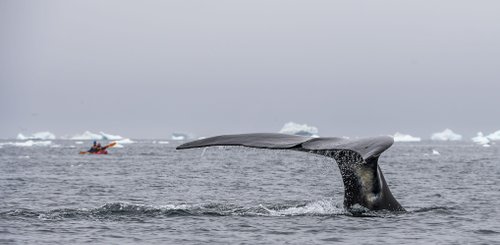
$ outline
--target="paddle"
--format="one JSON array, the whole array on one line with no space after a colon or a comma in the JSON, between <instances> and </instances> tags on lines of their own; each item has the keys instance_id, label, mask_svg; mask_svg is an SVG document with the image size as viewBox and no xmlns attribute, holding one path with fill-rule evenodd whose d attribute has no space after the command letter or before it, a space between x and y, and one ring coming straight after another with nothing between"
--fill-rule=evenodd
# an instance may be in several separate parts
<instances>
[{"instance_id":1,"label":"paddle","mask_svg":"<svg viewBox=\"0 0 500 245\"><path fill-rule=\"evenodd\" d=\"M110 148L116 145L117 143L118 142L113 142L101 148L101 152L103 150L107 150L105 149ZM78 153L80 154L92 154L92 152L85 151L81 151L81 152Z\"/></svg>"},{"instance_id":2,"label":"paddle","mask_svg":"<svg viewBox=\"0 0 500 245\"><path fill-rule=\"evenodd\" d=\"M115 146L117 143L118 142L113 142L109 144L103 147L102 146L102 150L104 150L111 147Z\"/></svg>"}]
</instances>

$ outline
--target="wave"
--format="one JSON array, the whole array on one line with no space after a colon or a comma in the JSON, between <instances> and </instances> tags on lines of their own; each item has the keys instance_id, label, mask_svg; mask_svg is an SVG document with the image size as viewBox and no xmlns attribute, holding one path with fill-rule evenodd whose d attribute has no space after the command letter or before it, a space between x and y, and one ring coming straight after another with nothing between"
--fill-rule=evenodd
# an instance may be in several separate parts
<instances>
[{"instance_id":1,"label":"wave","mask_svg":"<svg viewBox=\"0 0 500 245\"><path fill-rule=\"evenodd\" d=\"M55 220L71 218L100 218L104 219L111 218L121 218L143 216L149 217L154 216L170 217L173 216L297 216L318 215L322 216L339 215L347 213L343 208L339 207L328 200L323 200L302 204L259 205L247 207L230 204L219 204L215 203L196 205L181 204L177 205L150 206L146 205L132 204L122 202L108 203L100 207L92 209L56 209L48 211L39 211L27 209L17 209L0 213L0 217L12 217L33 218Z\"/></svg>"},{"instance_id":2,"label":"wave","mask_svg":"<svg viewBox=\"0 0 500 245\"><path fill-rule=\"evenodd\" d=\"M458 141L462 140L462 135L457 134L452 131L452 130L447 128L443 131L432 134L431 139L431 140L440 141Z\"/></svg>"},{"instance_id":3,"label":"wave","mask_svg":"<svg viewBox=\"0 0 500 245\"><path fill-rule=\"evenodd\" d=\"M26 136L21 133L18 134L16 138L18 140L55 140L56 138L56 137L53 133L46 131L42 131L44 132L38 132L33 134L29 136Z\"/></svg>"},{"instance_id":4,"label":"wave","mask_svg":"<svg viewBox=\"0 0 500 245\"><path fill-rule=\"evenodd\" d=\"M420 142L421 140L421 138L420 137L416 137L406 134L404 134L397 132L393 135L390 136L393 137L395 142Z\"/></svg>"},{"instance_id":5,"label":"wave","mask_svg":"<svg viewBox=\"0 0 500 245\"><path fill-rule=\"evenodd\" d=\"M282 128L279 132L279 133L295 135L313 137L319 137L318 134L318 128L313 126L309 126L306 124L300 124L293 122L287 122Z\"/></svg>"},{"instance_id":6,"label":"wave","mask_svg":"<svg viewBox=\"0 0 500 245\"><path fill-rule=\"evenodd\" d=\"M327 200L290 202L283 204L262 204L246 207L233 204L207 203L209 204L171 204L159 206L132 204L124 202L107 203L102 206L90 209L82 208L77 209L71 208L63 208L46 211L39 211L23 208L0 212L0 219L10 218L14 217L21 218L31 218L47 220L80 219L122 219L142 217L166 217L189 216L246 216L250 217L257 216L271 217L290 216L337 216L341 215L359 217L388 217L402 214L423 213L425 212L449 214L455 212L455 208L451 207L438 206L426 207L414 207L405 212L394 212L385 210L377 211L371 211L361 206L352 208L349 210L343 209L342 204L338 204L328 198Z\"/></svg>"}]
</instances>

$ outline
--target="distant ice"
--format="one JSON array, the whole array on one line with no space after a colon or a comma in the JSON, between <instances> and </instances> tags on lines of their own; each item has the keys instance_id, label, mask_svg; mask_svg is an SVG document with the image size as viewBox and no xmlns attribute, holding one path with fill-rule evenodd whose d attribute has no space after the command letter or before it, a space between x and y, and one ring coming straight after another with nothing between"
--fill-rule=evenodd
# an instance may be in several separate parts
<instances>
[{"instance_id":1,"label":"distant ice","mask_svg":"<svg viewBox=\"0 0 500 245\"><path fill-rule=\"evenodd\" d=\"M57 137L55 135L50 132L46 131L42 132L39 132L35 133L30 136L26 136L21 133L18 134L16 138L19 140L53 140Z\"/></svg>"},{"instance_id":2,"label":"distant ice","mask_svg":"<svg viewBox=\"0 0 500 245\"><path fill-rule=\"evenodd\" d=\"M433 149L432 152L433 155L440 155L440 154L437 150Z\"/></svg>"},{"instance_id":3,"label":"distant ice","mask_svg":"<svg viewBox=\"0 0 500 245\"><path fill-rule=\"evenodd\" d=\"M440 141L457 141L462 140L462 136L453 132L451 129L445 129L444 131L435 133L431 135L431 140Z\"/></svg>"},{"instance_id":4,"label":"distant ice","mask_svg":"<svg viewBox=\"0 0 500 245\"><path fill-rule=\"evenodd\" d=\"M158 141L158 144L169 144L169 141Z\"/></svg>"},{"instance_id":5,"label":"distant ice","mask_svg":"<svg viewBox=\"0 0 500 245\"><path fill-rule=\"evenodd\" d=\"M497 131L486 136L489 140L494 141L500 141L500 130Z\"/></svg>"},{"instance_id":6,"label":"distant ice","mask_svg":"<svg viewBox=\"0 0 500 245\"><path fill-rule=\"evenodd\" d=\"M100 133L103 138L101 139L106 140L120 140L124 139L123 137L119 135L115 135L107 134L101 131Z\"/></svg>"},{"instance_id":7,"label":"distant ice","mask_svg":"<svg viewBox=\"0 0 500 245\"><path fill-rule=\"evenodd\" d=\"M415 137L407 134L403 134L398 132L391 136L393 137L395 142L420 142L421 140L421 138L419 137Z\"/></svg>"},{"instance_id":8,"label":"distant ice","mask_svg":"<svg viewBox=\"0 0 500 245\"><path fill-rule=\"evenodd\" d=\"M478 136L473 137L472 140L474 143L481 145L486 145L490 143L490 142L489 138L484 136L482 132L478 132L477 135Z\"/></svg>"},{"instance_id":9,"label":"distant ice","mask_svg":"<svg viewBox=\"0 0 500 245\"><path fill-rule=\"evenodd\" d=\"M313 126L309 126L306 124L300 124L293 122L287 122L282 128L279 132L279 133L295 135L313 137L319 137L318 134L318 128L317 128Z\"/></svg>"},{"instance_id":10,"label":"distant ice","mask_svg":"<svg viewBox=\"0 0 500 245\"><path fill-rule=\"evenodd\" d=\"M103 136L102 135L93 133L89 131L86 131L82 134L73 136L72 138L71 136L71 140L102 140L103 138Z\"/></svg>"},{"instance_id":11,"label":"distant ice","mask_svg":"<svg viewBox=\"0 0 500 245\"><path fill-rule=\"evenodd\" d=\"M194 138L193 136L185 133L172 133L171 138L173 140L186 140Z\"/></svg>"},{"instance_id":12,"label":"distant ice","mask_svg":"<svg viewBox=\"0 0 500 245\"><path fill-rule=\"evenodd\" d=\"M124 139L122 136L118 135L114 135L105 133L101 131L99 134L93 133L89 131L86 131L82 134L75 135L69 139L74 140L108 140L112 141L116 140L120 140Z\"/></svg>"},{"instance_id":13,"label":"distant ice","mask_svg":"<svg viewBox=\"0 0 500 245\"><path fill-rule=\"evenodd\" d=\"M10 142L0 143L0 147L2 145L8 145L20 147L24 147L41 146L50 146L52 143L52 141L39 141L27 140L29 141L21 142Z\"/></svg>"},{"instance_id":14,"label":"distant ice","mask_svg":"<svg viewBox=\"0 0 500 245\"><path fill-rule=\"evenodd\" d=\"M77 141L73 143L77 144L83 144L85 142L81 141Z\"/></svg>"}]
</instances>

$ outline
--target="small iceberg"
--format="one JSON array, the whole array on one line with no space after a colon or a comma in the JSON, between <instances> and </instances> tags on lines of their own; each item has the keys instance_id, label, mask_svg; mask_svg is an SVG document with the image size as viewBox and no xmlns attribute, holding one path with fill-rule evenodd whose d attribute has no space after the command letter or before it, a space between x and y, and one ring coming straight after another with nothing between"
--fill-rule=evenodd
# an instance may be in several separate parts
<instances>
[{"instance_id":1,"label":"small iceberg","mask_svg":"<svg viewBox=\"0 0 500 245\"><path fill-rule=\"evenodd\" d=\"M103 136L102 135L93 133L89 131L85 131L83 134L77 135L74 136L69 139L74 140L102 140L103 138Z\"/></svg>"},{"instance_id":2,"label":"small iceberg","mask_svg":"<svg viewBox=\"0 0 500 245\"><path fill-rule=\"evenodd\" d=\"M185 133L172 133L171 138L173 140L186 140L194 138L193 136Z\"/></svg>"},{"instance_id":3,"label":"small iceberg","mask_svg":"<svg viewBox=\"0 0 500 245\"><path fill-rule=\"evenodd\" d=\"M169 144L169 141L158 141L158 144Z\"/></svg>"},{"instance_id":4,"label":"small iceberg","mask_svg":"<svg viewBox=\"0 0 500 245\"><path fill-rule=\"evenodd\" d=\"M431 139L431 140L438 141L458 141L462 140L462 135L457 134L452 131L452 130L447 128L443 131L432 134Z\"/></svg>"},{"instance_id":5,"label":"small iceberg","mask_svg":"<svg viewBox=\"0 0 500 245\"><path fill-rule=\"evenodd\" d=\"M101 131L99 134L93 133L89 131L85 131L83 134L75 135L69 139L74 140L105 140L112 141L117 140L121 140L125 139L121 136L119 135L114 135L105 133Z\"/></svg>"},{"instance_id":6,"label":"small iceberg","mask_svg":"<svg viewBox=\"0 0 500 245\"><path fill-rule=\"evenodd\" d=\"M30 136L26 136L21 133L18 134L16 138L18 140L55 140L56 138L56 136L50 132L46 131L42 132L39 132L35 133Z\"/></svg>"},{"instance_id":7,"label":"small iceberg","mask_svg":"<svg viewBox=\"0 0 500 245\"><path fill-rule=\"evenodd\" d=\"M279 133L295 135L301 136L314 137L319 137L318 134L318 128L313 126L309 126L306 124L300 124L293 122L289 122L285 124L279 132Z\"/></svg>"},{"instance_id":8,"label":"small iceberg","mask_svg":"<svg viewBox=\"0 0 500 245\"><path fill-rule=\"evenodd\" d=\"M397 132L393 135L391 135L394 139L395 142L420 142L421 140L421 138L420 137L416 137L406 134L404 134Z\"/></svg>"},{"instance_id":9,"label":"small iceberg","mask_svg":"<svg viewBox=\"0 0 500 245\"><path fill-rule=\"evenodd\" d=\"M437 150L433 149L432 151L432 155L440 155L440 154Z\"/></svg>"},{"instance_id":10,"label":"small iceberg","mask_svg":"<svg viewBox=\"0 0 500 245\"><path fill-rule=\"evenodd\" d=\"M101 131L100 134L102 136L102 140L109 140L111 141L116 140L120 140L124 139L123 137L119 135L115 135L107 134Z\"/></svg>"},{"instance_id":11,"label":"small iceberg","mask_svg":"<svg viewBox=\"0 0 500 245\"><path fill-rule=\"evenodd\" d=\"M486 145L490 143L490 139L488 137L484 136L482 132L478 132L476 137L473 137L471 140L475 143L481 145Z\"/></svg>"},{"instance_id":12,"label":"small iceberg","mask_svg":"<svg viewBox=\"0 0 500 245\"><path fill-rule=\"evenodd\" d=\"M0 146L4 145L8 145L20 147L24 147L41 146L50 146L52 143L52 141L39 141L27 140L29 141L21 142L12 142L0 143Z\"/></svg>"},{"instance_id":13,"label":"small iceberg","mask_svg":"<svg viewBox=\"0 0 500 245\"><path fill-rule=\"evenodd\" d=\"M486 136L489 140L494 141L500 141L500 130L497 131Z\"/></svg>"}]
</instances>

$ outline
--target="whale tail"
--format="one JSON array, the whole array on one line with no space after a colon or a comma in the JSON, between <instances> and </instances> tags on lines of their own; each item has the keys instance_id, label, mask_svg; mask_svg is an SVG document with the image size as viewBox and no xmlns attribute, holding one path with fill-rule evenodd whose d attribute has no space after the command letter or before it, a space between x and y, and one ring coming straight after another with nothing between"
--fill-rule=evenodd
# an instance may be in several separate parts
<instances>
[{"instance_id":1,"label":"whale tail","mask_svg":"<svg viewBox=\"0 0 500 245\"><path fill-rule=\"evenodd\" d=\"M377 210L404 211L404 209L393 196L388 187L378 163L378 159L381 153L390 147L393 143L393 138L384 136L360 139L326 138L315 138L281 134L269 133L257 133L253 134L225 135L212 137L194 141L183 144L177 147L178 150L213 146L243 146L255 148L272 149L291 150L307 152L321 155L335 159L339 167L344 185L344 206L348 209L360 205L370 210Z\"/></svg>"}]
</instances>

